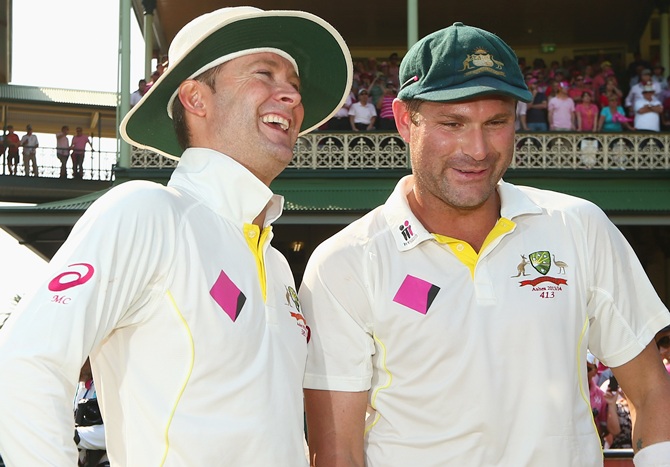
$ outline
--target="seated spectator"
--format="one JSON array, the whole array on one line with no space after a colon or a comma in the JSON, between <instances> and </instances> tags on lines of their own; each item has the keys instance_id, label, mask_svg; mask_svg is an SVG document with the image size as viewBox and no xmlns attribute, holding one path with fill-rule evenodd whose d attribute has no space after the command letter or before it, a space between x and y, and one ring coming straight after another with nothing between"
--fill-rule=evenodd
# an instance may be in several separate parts
<instances>
[{"instance_id":1,"label":"seated spectator","mask_svg":"<svg viewBox=\"0 0 670 467\"><path fill-rule=\"evenodd\" d=\"M579 103L575 106L575 114L577 119L577 123L576 127L577 131L589 132L596 131L599 114L599 108L592 101L592 97L591 93L585 91L582 96Z\"/></svg>"},{"instance_id":2,"label":"seated spectator","mask_svg":"<svg viewBox=\"0 0 670 467\"><path fill-rule=\"evenodd\" d=\"M380 130L395 132L397 131L392 106L393 101L397 96L397 92L394 84L392 80L388 80L385 85L384 90L384 94L377 104L377 108L379 116L377 128Z\"/></svg>"},{"instance_id":3,"label":"seated spectator","mask_svg":"<svg viewBox=\"0 0 670 467\"><path fill-rule=\"evenodd\" d=\"M634 129L629 125L631 120L627 117L623 108L619 103L618 97L614 94L610 94L608 101L608 106L601 109L598 125L598 131L609 132L622 132L624 128L630 130Z\"/></svg>"},{"instance_id":4,"label":"seated spectator","mask_svg":"<svg viewBox=\"0 0 670 467\"><path fill-rule=\"evenodd\" d=\"M549 128L553 131L570 131L574 130L574 116L575 106L573 101L568 95L568 83L564 82L561 82L558 87L557 95L549 100L548 105Z\"/></svg>"},{"instance_id":5,"label":"seated spectator","mask_svg":"<svg viewBox=\"0 0 670 467\"><path fill-rule=\"evenodd\" d=\"M377 114L375 108L368 100L368 91L363 87L358 93L359 102L354 103L349 110L350 125L353 131L369 131L374 129L375 122Z\"/></svg>"},{"instance_id":6,"label":"seated spectator","mask_svg":"<svg viewBox=\"0 0 670 467\"><path fill-rule=\"evenodd\" d=\"M663 107L661 103L655 96L656 91L652 84L648 83L642 90L642 97L638 98L635 103L634 108L635 113L634 124L636 130L658 132L660 131L660 116L663 111Z\"/></svg>"}]
</instances>

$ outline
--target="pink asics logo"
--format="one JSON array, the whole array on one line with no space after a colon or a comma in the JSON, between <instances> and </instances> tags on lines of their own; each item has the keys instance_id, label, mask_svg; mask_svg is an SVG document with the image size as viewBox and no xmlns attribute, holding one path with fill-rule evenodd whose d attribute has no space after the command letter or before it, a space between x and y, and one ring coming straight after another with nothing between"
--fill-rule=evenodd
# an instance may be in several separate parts
<instances>
[{"instance_id":1,"label":"pink asics logo","mask_svg":"<svg viewBox=\"0 0 670 467\"><path fill-rule=\"evenodd\" d=\"M94 272L93 266L87 263L75 263L67 266L75 269L69 270L60 274L52 279L48 286L49 290L54 292L63 291L76 286L86 283L93 276Z\"/></svg>"}]
</instances>

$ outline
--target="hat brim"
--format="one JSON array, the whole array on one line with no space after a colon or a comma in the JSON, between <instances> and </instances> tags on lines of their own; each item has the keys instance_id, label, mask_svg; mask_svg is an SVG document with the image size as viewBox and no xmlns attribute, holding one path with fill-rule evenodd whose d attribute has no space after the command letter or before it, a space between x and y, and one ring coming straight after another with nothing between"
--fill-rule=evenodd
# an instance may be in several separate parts
<instances>
[{"instance_id":1,"label":"hat brim","mask_svg":"<svg viewBox=\"0 0 670 467\"><path fill-rule=\"evenodd\" d=\"M172 63L139 103L135 105L122 121L120 131L123 138L132 145L153 150L171 158L179 158L183 151L178 143L172 122L167 112L167 104L175 90L195 71L225 55L254 48L275 48L286 52L296 60L301 80L301 96L305 113L300 132L300 136L318 127L332 116L342 106L350 89L352 77L352 64L348 48L337 31L322 19L309 13L296 11L257 11L247 17L239 17L230 22L223 22L220 28L198 42L177 63Z\"/></svg>"},{"instance_id":2,"label":"hat brim","mask_svg":"<svg viewBox=\"0 0 670 467\"><path fill-rule=\"evenodd\" d=\"M471 99L478 97L501 95L507 96L527 103L532 100L532 94L529 90L516 87L503 82L495 78L486 76L471 79L459 85L452 85L445 89L427 90L412 96L410 98L436 102L448 102L461 101ZM402 99L408 97L402 96L398 97Z\"/></svg>"}]
</instances>

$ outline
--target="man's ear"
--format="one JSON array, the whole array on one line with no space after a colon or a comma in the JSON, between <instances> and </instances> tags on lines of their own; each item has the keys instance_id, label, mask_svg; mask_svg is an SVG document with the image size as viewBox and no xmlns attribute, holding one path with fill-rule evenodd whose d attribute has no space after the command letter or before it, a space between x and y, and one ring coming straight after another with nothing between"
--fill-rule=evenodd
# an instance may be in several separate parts
<instances>
[{"instance_id":1,"label":"man's ear","mask_svg":"<svg viewBox=\"0 0 670 467\"><path fill-rule=\"evenodd\" d=\"M185 80L179 87L177 97L182 104L186 112L200 116L204 116L206 112L205 109L205 105L203 99L203 84L195 80Z\"/></svg>"},{"instance_id":2,"label":"man's ear","mask_svg":"<svg viewBox=\"0 0 670 467\"><path fill-rule=\"evenodd\" d=\"M393 112L398 132L402 138L405 142L409 142L410 138L410 126L412 125L410 112L408 111L407 106L404 102L396 98L392 104Z\"/></svg>"}]
</instances>

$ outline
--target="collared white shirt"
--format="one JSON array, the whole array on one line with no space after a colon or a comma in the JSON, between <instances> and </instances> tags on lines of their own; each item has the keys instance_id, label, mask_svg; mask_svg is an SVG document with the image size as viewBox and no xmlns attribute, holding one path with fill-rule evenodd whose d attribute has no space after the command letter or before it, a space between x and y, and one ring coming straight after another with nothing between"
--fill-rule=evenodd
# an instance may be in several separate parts
<instances>
[{"instance_id":1,"label":"collared white shirt","mask_svg":"<svg viewBox=\"0 0 670 467\"><path fill-rule=\"evenodd\" d=\"M377 467L393 465L450 466L602 466L602 453L592 420L584 363L587 347L607 365L618 366L634 358L670 319L633 252L620 233L594 204L562 194L500 183L501 218L477 254L466 242L430 234L408 207L407 196L413 185L411 175L401 180L386 203L323 243L311 256L299 293L311 332L304 387L314 389L355 392L367 390L370 408L365 439L366 466Z\"/></svg>"},{"instance_id":2,"label":"collared white shirt","mask_svg":"<svg viewBox=\"0 0 670 467\"><path fill-rule=\"evenodd\" d=\"M284 257L269 245L272 235L270 224L281 214L283 201L237 162L215 151L191 148L184 153L167 186L145 181L127 182L105 194L84 215L51 263L49 276L0 333L0 373L13 377L0 379L0 453L16 465L38 465L38 457L58 465L74 465L76 454L72 440L72 408L56 402L71 399L81 363L90 354L107 434L107 450L112 466L162 466L305 466L301 383L305 366L307 329L296 296L292 274ZM268 206L264 230L256 229L251 222Z\"/></svg>"}]
</instances>

